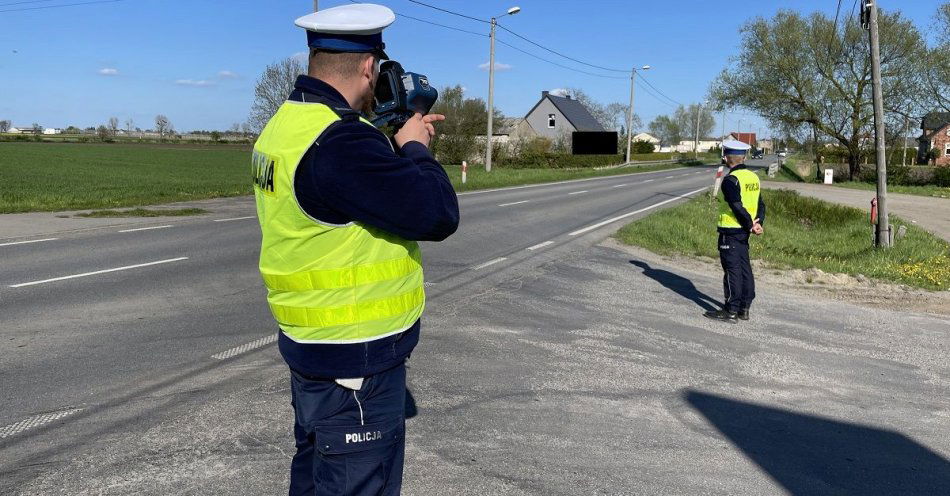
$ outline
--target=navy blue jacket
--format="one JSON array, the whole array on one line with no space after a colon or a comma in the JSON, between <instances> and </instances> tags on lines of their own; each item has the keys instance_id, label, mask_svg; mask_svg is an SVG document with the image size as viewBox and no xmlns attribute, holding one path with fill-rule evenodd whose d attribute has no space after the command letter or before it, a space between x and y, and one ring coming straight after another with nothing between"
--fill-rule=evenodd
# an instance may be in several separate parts
<instances>
[{"instance_id":1,"label":"navy blue jacket","mask_svg":"<svg viewBox=\"0 0 950 496\"><path fill-rule=\"evenodd\" d=\"M723 179L721 186L723 197L742 227L740 228L731 228L719 227L717 231L728 234L732 234L749 233L753 226L753 220L749 213L742 204L741 195L741 190L737 177L732 175L731 172ZM766 208L760 191L757 213L757 217L762 226L765 221ZM746 169L745 164L739 164L730 170L735 170Z\"/></svg>"},{"instance_id":2,"label":"navy blue jacket","mask_svg":"<svg viewBox=\"0 0 950 496\"><path fill-rule=\"evenodd\" d=\"M422 143L412 141L397 149L383 133L356 119L345 119L331 125L305 154L297 168L294 186L298 203L307 214L323 223L340 224L356 221L379 228L408 240L441 241L456 231L460 220L456 194L445 171ZM282 356L291 368L306 376L332 378L366 377L401 364L419 341L420 326L418 322L401 334L365 343L347 344L299 344L280 332L278 343ZM347 101L337 90L323 81L303 75L298 77L289 101L327 101L331 107L349 108Z\"/></svg>"}]
</instances>

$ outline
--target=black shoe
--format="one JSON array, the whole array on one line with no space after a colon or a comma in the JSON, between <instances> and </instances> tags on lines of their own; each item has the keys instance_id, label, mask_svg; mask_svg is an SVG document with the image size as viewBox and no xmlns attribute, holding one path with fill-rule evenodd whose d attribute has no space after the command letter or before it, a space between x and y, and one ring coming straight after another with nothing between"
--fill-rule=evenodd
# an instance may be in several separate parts
<instances>
[{"instance_id":1,"label":"black shoe","mask_svg":"<svg viewBox=\"0 0 950 496\"><path fill-rule=\"evenodd\" d=\"M735 312L730 312L724 309L721 309L717 311L708 311L704 313L704 316L710 319L724 322L737 323L738 316Z\"/></svg>"},{"instance_id":2,"label":"black shoe","mask_svg":"<svg viewBox=\"0 0 950 496\"><path fill-rule=\"evenodd\" d=\"M747 321L750 319L750 315L749 310L748 308L744 309L740 309L737 315L738 319Z\"/></svg>"}]
</instances>

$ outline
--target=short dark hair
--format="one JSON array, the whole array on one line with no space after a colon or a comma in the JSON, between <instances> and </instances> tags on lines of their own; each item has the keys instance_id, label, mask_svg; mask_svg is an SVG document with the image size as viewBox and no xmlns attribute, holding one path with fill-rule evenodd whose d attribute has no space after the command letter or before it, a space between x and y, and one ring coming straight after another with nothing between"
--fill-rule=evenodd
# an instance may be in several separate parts
<instances>
[{"instance_id":1,"label":"short dark hair","mask_svg":"<svg viewBox=\"0 0 950 496\"><path fill-rule=\"evenodd\" d=\"M368 57L374 57L374 63L376 58L375 54L363 52L358 53L344 52L332 52L315 49L311 49L309 56L309 73L320 76L331 76L347 78L358 75L360 64Z\"/></svg>"}]
</instances>

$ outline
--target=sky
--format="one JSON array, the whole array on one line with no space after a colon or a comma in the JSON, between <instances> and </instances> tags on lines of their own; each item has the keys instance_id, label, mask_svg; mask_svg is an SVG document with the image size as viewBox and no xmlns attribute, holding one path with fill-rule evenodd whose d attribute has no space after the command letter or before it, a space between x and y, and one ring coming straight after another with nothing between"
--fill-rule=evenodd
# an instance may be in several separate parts
<instances>
[{"instance_id":1,"label":"sky","mask_svg":"<svg viewBox=\"0 0 950 496\"><path fill-rule=\"evenodd\" d=\"M86 2L90 0L0 0L0 117L23 127L36 122L46 127L92 126L106 123L111 115L145 129L153 126L156 114L166 114L178 131L224 129L246 120L253 97L254 85L266 65L306 50L305 33L292 22L313 9L313 0L254 1L250 0L127 0L31 10L14 10ZM664 94L676 102L687 104L704 100L711 82L739 51L741 24L755 16L770 17L781 8L835 15L838 0L736 0L727 3L706 1L574 0L424 0L431 4L484 20L504 13L515 4L523 9L517 15L499 18L499 24L541 45L587 63L620 70L651 65L643 75ZM487 99L489 45L488 24L448 14L403 0L376 0L401 14L477 33L460 32L401 16L384 34L388 54L409 71L425 74L435 86L463 85L467 96ZM601 103L629 101L629 74L596 69L556 56L499 28L496 48L495 105L507 116L523 116L538 101L542 90L570 87L580 88ZM878 0L882 9L897 9L926 31L941 0ZM659 114L671 114L676 106L637 82L634 108L645 124ZM717 114L716 131L757 131L770 136L761 118L738 111L726 114L724 126ZM503 42L572 69L556 66L505 46ZM349 2L345 0L319 0L320 10ZM842 0L841 16L849 15L855 0ZM621 79L602 78L580 73L577 69Z\"/></svg>"}]
</instances>

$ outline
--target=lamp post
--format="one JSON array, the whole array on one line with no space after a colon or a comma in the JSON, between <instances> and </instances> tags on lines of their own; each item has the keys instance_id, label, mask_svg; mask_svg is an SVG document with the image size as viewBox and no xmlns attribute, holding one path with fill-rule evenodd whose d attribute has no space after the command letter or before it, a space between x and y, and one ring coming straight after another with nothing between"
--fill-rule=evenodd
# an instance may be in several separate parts
<instances>
[{"instance_id":1,"label":"lamp post","mask_svg":"<svg viewBox=\"0 0 950 496\"><path fill-rule=\"evenodd\" d=\"M630 98L627 120L627 140L626 161L631 162L632 127L632 122L634 102L634 92L635 78L637 69L634 67L631 73ZM648 70L652 67L648 65L643 65L640 70Z\"/></svg>"},{"instance_id":2,"label":"lamp post","mask_svg":"<svg viewBox=\"0 0 950 496\"><path fill-rule=\"evenodd\" d=\"M708 99L697 106L696 117L695 141L694 152L694 158L698 159L699 127L700 112L703 107L708 104Z\"/></svg>"},{"instance_id":3,"label":"lamp post","mask_svg":"<svg viewBox=\"0 0 950 496\"><path fill-rule=\"evenodd\" d=\"M507 15L514 15L520 12L520 7L515 6L508 9L506 13L490 19L490 49L489 72L489 90L487 106L488 115L487 124L487 140L485 167L486 172L491 172L492 150L493 118L494 69L495 51L495 34L497 21L497 17L503 17Z\"/></svg>"}]
</instances>

